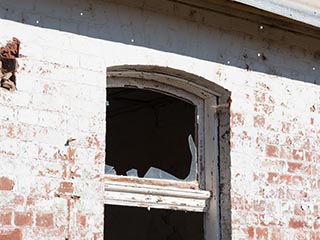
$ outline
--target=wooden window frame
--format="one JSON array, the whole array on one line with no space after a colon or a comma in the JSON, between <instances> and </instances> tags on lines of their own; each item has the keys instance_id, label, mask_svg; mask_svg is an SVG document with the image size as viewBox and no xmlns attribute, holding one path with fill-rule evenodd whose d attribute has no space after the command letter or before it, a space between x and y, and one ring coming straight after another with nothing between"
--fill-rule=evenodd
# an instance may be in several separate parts
<instances>
[{"instance_id":1,"label":"wooden window frame","mask_svg":"<svg viewBox=\"0 0 320 240\"><path fill-rule=\"evenodd\" d=\"M198 181L191 182L156 179L147 179L134 177L110 175L105 175L105 191L104 204L139 207L154 208L174 210L191 211L204 213L204 227L205 239L219 239L219 172L218 164L219 152L218 129L218 118L216 112L217 107L223 98L226 90L209 81L194 75L168 68L153 66L121 66L107 68L107 87L131 87L162 92L189 101L196 105L197 109L197 148L198 160L197 167Z\"/></svg>"}]
</instances>

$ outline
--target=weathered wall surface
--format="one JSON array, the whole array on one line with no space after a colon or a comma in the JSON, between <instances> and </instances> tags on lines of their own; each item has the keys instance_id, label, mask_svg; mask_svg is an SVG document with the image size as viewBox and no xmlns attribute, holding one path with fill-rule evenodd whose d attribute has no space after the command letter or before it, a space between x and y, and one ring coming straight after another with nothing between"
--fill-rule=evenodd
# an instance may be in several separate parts
<instances>
[{"instance_id":1,"label":"weathered wall surface","mask_svg":"<svg viewBox=\"0 0 320 240\"><path fill-rule=\"evenodd\" d=\"M252 22L175 4L158 1L156 5L147 5L145 10L140 8L144 1L134 1L137 8L119 5L109 1L72 0L68 1L24 1L2 0L0 4L0 29L4 29L1 34L0 41L3 45L14 36L21 40L21 55L17 77L17 91L9 92L0 88L0 239L103 239L103 186L99 180L103 173L104 161L106 67L125 64L139 64L169 66L199 75L232 91L231 118L231 163L221 162L222 172L222 218L222 235L224 239L229 239L228 194L230 187L231 199L232 239L320 239L319 205L320 199L320 149L320 87L315 84L320 82L319 55L320 40ZM65 147L66 140L70 138L77 139Z\"/></svg>"}]
</instances>

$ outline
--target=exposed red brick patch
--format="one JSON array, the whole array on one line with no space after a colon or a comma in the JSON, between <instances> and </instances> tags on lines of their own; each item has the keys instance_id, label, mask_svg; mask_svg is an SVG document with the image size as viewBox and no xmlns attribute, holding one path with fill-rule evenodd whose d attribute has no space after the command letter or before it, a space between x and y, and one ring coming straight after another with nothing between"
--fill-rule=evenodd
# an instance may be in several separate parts
<instances>
[{"instance_id":1,"label":"exposed red brick patch","mask_svg":"<svg viewBox=\"0 0 320 240\"><path fill-rule=\"evenodd\" d=\"M33 214L30 212L15 212L15 215L14 222L16 226L31 226L33 223Z\"/></svg>"},{"instance_id":2,"label":"exposed red brick patch","mask_svg":"<svg viewBox=\"0 0 320 240\"><path fill-rule=\"evenodd\" d=\"M86 216L81 214L77 214L76 218L77 222L78 225L84 228L86 225Z\"/></svg>"},{"instance_id":3,"label":"exposed red brick patch","mask_svg":"<svg viewBox=\"0 0 320 240\"><path fill-rule=\"evenodd\" d=\"M13 190L14 185L14 181L6 177L1 177L0 180L0 190L8 191Z\"/></svg>"},{"instance_id":4,"label":"exposed red brick patch","mask_svg":"<svg viewBox=\"0 0 320 240\"><path fill-rule=\"evenodd\" d=\"M94 135L92 136L87 138L88 147L91 148L93 147L100 148L100 143L96 135Z\"/></svg>"},{"instance_id":5,"label":"exposed red brick patch","mask_svg":"<svg viewBox=\"0 0 320 240\"><path fill-rule=\"evenodd\" d=\"M287 163L288 165L288 172L291 173L298 173L307 174L311 174L311 169L309 165L304 165L303 163L293 162L289 162Z\"/></svg>"},{"instance_id":6,"label":"exposed red brick patch","mask_svg":"<svg viewBox=\"0 0 320 240\"><path fill-rule=\"evenodd\" d=\"M280 178L280 183L285 183L283 184L287 185L291 183L291 176L289 175L283 174L285 175L281 175Z\"/></svg>"},{"instance_id":7,"label":"exposed red brick patch","mask_svg":"<svg viewBox=\"0 0 320 240\"><path fill-rule=\"evenodd\" d=\"M13 198L12 203L15 204L16 206L20 205L23 205L24 201L24 197L21 195L17 195Z\"/></svg>"},{"instance_id":8,"label":"exposed red brick patch","mask_svg":"<svg viewBox=\"0 0 320 240\"><path fill-rule=\"evenodd\" d=\"M56 159L59 159L65 161L70 161L68 162L73 163L75 162L76 154L76 149L69 147L68 148L66 154L62 154L59 149L56 153L55 153L53 157Z\"/></svg>"},{"instance_id":9,"label":"exposed red brick patch","mask_svg":"<svg viewBox=\"0 0 320 240\"><path fill-rule=\"evenodd\" d=\"M253 119L254 123L254 127L264 127L265 123L265 119L264 116L258 115L259 116L254 116L254 121Z\"/></svg>"},{"instance_id":10,"label":"exposed red brick patch","mask_svg":"<svg viewBox=\"0 0 320 240\"><path fill-rule=\"evenodd\" d=\"M11 211L1 210L0 208L0 226L3 225L11 225L12 212Z\"/></svg>"},{"instance_id":11,"label":"exposed red brick patch","mask_svg":"<svg viewBox=\"0 0 320 240\"><path fill-rule=\"evenodd\" d=\"M244 119L242 114L241 113L231 112L231 126L235 127L236 126L240 126L244 124Z\"/></svg>"},{"instance_id":12,"label":"exposed red brick patch","mask_svg":"<svg viewBox=\"0 0 320 240\"><path fill-rule=\"evenodd\" d=\"M279 151L277 146L267 145L266 148L266 156L269 157L278 157L279 155Z\"/></svg>"},{"instance_id":13,"label":"exposed red brick patch","mask_svg":"<svg viewBox=\"0 0 320 240\"><path fill-rule=\"evenodd\" d=\"M266 228L256 228L256 239L263 240L267 240L268 238L268 229Z\"/></svg>"},{"instance_id":14,"label":"exposed red brick patch","mask_svg":"<svg viewBox=\"0 0 320 240\"><path fill-rule=\"evenodd\" d=\"M289 222L289 227L292 228L299 229L297 228L302 228L306 227L306 225L305 221L296 219L292 219L292 217Z\"/></svg>"},{"instance_id":15,"label":"exposed red brick patch","mask_svg":"<svg viewBox=\"0 0 320 240\"><path fill-rule=\"evenodd\" d=\"M296 160L303 160L304 154L303 150L299 150L295 149L294 148L293 152L292 156L293 154L293 159Z\"/></svg>"},{"instance_id":16,"label":"exposed red brick patch","mask_svg":"<svg viewBox=\"0 0 320 240\"><path fill-rule=\"evenodd\" d=\"M315 232L311 232L311 239L309 240L320 240L320 231L313 231Z\"/></svg>"},{"instance_id":17,"label":"exposed red brick patch","mask_svg":"<svg viewBox=\"0 0 320 240\"><path fill-rule=\"evenodd\" d=\"M278 228L274 228L272 229L271 240L277 240L281 239L281 230Z\"/></svg>"},{"instance_id":18,"label":"exposed red brick patch","mask_svg":"<svg viewBox=\"0 0 320 240\"><path fill-rule=\"evenodd\" d=\"M304 155L304 160L309 162L313 161L314 156L313 153L306 151Z\"/></svg>"},{"instance_id":19,"label":"exposed red brick patch","mask_svg":"<svg viewBox=\"0 0 320 240\"><path fill-rule=\"evenodd\" d=\"M58 191L62 193L73 193L74 189L73 184L72 182L61 182L59 187Z\"/></svg>"},{"instance_id":20,"label":"exposed red brick patch","mask_svg":"<svg viewBox=\"0 0 320 240\"><path fill-rule=\"evenodd\" d=\"M276 173L268 173L268 177L267 179L268 183L274 183L278 184L279 182L279 175Z\"/></svg>"},{"instance_id":21,"label":"exposed red brick patch","mask_svg":"<svg viewBox=\"0 0 320 240\"><path fill-rule=\"evenodd\" d=\"M289 133L291 124L290 123L282 122L281 125L282 123L282 128L281 129L283 133Z\"/></svg>"},{"instance_id":22,"label":"exposed red brick patch","mask_svg":"<svg viewBox=\"0 0 320 240\"><path fill-rule=\"evenodd\" d=\"M266 93L261 91L255 91L254 93L255 97L255 101L260 103L264 103L266 100Z\"/></svg>"},{"instance_id":23,"label":"exposed red brick patch","mask_svg":"<svg viewBox=\"0 0 320 240\"><path fill-rule=\"evenodd\" d=\"M95 159L95 163L103 163L105 160L105 153L104 152L100 152L96 154L94 158Z\"/></svg>"},{"instance_id":24,"label":"exposed red brick patch","mask_svg":"<svg viewBox=\"0 0 320 240\"><path fill-rule=\"evenodd\" d=\"M288 162L288 172L293 173L300 169L302 167L302 163L300 163Z\"/></svg>"},{"instance_id":25,"label":"exposed red brick patch","mask_svg":"<svg viewBox=\"0 0 320 240\"><path fill-rule=\"evenodd\" d=\"M44 213L42 214L37 214L36 217L36 226L43 227L48 227L46 228L53 227L54 223L53 218L53 214Z\"/></svg>"},{"instance_id":26,"label":"exposed red brick patch","mask_svg":"<svg viewBox=\"0 0 320 240\"><path fill-rule=\"evenodd\" d=\"M1 229L0 232L0 240L22 240L22 234L20 229L12 229L14 230L6 229Z\"/></svg>"},{"instance_id":27,"label":"exposed red brick patch","mask_svg":"<svg viewBox=\"0 0 320 240\"><path fill-rule=\"evenodd\" d=\"M254 236L254 228L252 227L248 227L247 231L248 235L249 238L253 238Z\"/></svg>"}]
</instances>

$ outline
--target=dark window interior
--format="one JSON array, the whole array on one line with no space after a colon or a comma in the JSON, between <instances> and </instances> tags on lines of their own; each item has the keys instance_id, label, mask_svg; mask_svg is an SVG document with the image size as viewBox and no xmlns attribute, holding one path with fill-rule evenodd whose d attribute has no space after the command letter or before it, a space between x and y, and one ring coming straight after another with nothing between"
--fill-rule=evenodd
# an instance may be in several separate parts
<instances>
[{"instance_id":1,"label":"dark window interior","mask_svg":"<svg viewBox=\"0 0 320 240\"><path fill-rule=\"evenodd\" d=\"M203 213L186 212L167 210L152 209L149 211L145 208L141 208L105 205L105 235L104 239L109 240L125 240L129 239L134 240L204 240L203 219Z\"/></svg>"},{"instance_id":2,"label":"dark window interior","mask_svg":"<svg viewBox=\"0 0 320 240\"><path fill-rule=\"evenodd\" d=\"M151 178L155 178L189 180L196 180L196 163L192 154L191 145L189 141L190 135L195 143L196 122L195 124L196 109L195 105L181 99L153 91L133 88L108 88L107 93L109 105L107 109L107 132L106 141L107 145L106 160L106 173L119 175Z\"/></svg>"}]
</instances>

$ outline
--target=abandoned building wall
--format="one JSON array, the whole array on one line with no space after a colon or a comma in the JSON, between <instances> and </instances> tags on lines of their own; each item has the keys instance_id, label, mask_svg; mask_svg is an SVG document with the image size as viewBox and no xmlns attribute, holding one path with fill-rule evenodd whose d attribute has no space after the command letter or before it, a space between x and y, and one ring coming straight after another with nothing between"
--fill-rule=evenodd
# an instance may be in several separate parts
<instances>
[{"instance_id":1,"label":"abandoned building wall","mask_svg":"<svg viewBox=\"0 0 320 240\"><path fill-rule=\"evenodd\" d=\"M100 180L103 175L104 165L106 122L106 68L113 65L134 64L166 66L199 75L224 87L232 93L230 132L231 143L230 162L221 161L221 207L222 211L221 234L223 239L229 239L232 232L232 239L304 239L315 240L320 238L319 202L320 190L320 133L320 66L319 38L280 29L274 26L179 4L172 1L151 1L143 8L145 1L134 1L135 6L122 5L116 1L82 0L59 1L13 0L1 0L0 5L0 44L5 45L13 36L21 40L19 66L16 76L17 91L0 90L0 239L103 239L103 184Z\"/></svg>"}]
</instances>

